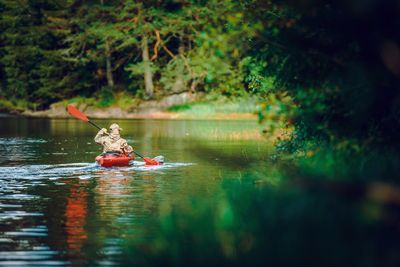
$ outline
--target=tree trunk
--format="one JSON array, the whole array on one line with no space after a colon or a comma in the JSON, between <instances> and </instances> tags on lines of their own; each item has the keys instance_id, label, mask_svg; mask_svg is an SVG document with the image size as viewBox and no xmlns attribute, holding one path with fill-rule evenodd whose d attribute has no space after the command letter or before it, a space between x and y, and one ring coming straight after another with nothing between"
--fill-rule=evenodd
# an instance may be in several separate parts
<instances>
[{"instance_id":1,"label":"tree trunk","mask_svg":"<svg viewBox=\"0 0 400 267\"><path fill-rule=\"evenodd\" d=\"M107 83L109 87L114 87L114 83L112 71L111 64L111 52L108 39L105 42L105 47L106 65L106 73ZM100 0L101 7L102 6L104 5L104 0Z\"/></svg>"},{"instance_id":2,"label":"tree trunk","mask_svg":"<svg viewBox=\"0 0 400 267\"><path fill-rule=\"evenodd\" d=\"M154 89L151 69L149 57L149 51L147 37L143 35L142 44L142 56L144 68L145 91L147 97L151 98L153 97Z\"/></svg>"},{"instance_id":3,"label":"tree trunk","mask_svg":"<svg viewBox=\"0 0 400 267\"><path fill-rule=\"evenodd\" d=\"M176 70L176 79L173 85L172 89L173 93L180 93L184 91L185 90L184 86L184 76L183 78L184 66L182 65L180 66L178 66ZM184 48L183 43L181 38L179 49L178 48L179 54L179 59L183 59L182 58L184 55Z\"/></svg>"},{"instance_id":4,"label":"tree trunk","mask_svg":"<svg viewBox=\"0 0 400 267\"><path fill-rule=\"evenodd\" d=\"M111 65L111 54L109 45L109 41L106 40L105 46L106 52L105 50L106 56L106 72L107 82L109 87L113 87L114 86L114 82L113 77Z\"/></svg>"}]
</instances>

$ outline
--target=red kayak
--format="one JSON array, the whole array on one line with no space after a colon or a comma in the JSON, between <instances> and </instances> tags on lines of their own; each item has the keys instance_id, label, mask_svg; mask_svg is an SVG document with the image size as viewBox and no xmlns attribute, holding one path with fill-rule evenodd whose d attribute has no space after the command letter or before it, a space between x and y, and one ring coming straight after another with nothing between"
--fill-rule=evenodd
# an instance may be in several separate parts
<instances>
[{"instance_id":1,"label":"red kayak","mask_svg":"<svg viewBox=\"0 0 400 267\"><path fill-rule=\"evenodd\" d=\"M96 157L96 162L103 167L120 167L129 166L129 162L135 158L133 156L129 156L122 154L121 155L115 154L103 154L105 155L100 155Z\"/></svg>"}]
</instances>

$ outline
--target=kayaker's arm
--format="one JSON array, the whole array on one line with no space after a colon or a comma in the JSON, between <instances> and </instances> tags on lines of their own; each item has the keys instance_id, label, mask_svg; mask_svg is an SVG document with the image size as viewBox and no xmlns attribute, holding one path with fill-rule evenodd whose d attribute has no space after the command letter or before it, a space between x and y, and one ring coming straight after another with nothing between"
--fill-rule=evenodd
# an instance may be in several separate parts
<instances>
[{"instance_id":1,"label":"kayaker's arm","mask_svg":"<svg viewBox=\"0 0 400 267\"><path fill-rule=\"evenodd\" d=\"M129 145L127 144L126 140L122 139L123 141L121 143L121 148L123 152L123 153L128 154L132 153L133 152L133 148Z\"/></svg>"},{"instance_id":2,"label":"kayaker's arm","mask_svg":"<svg viewBox=\"0 0 400 267\"><path fill-rule=\"evenodd\" d=\"M125 154L129 154L133 152L133 148L130 146L128 145L124 147L123 150Z\"/></svg>"},{"instance_id":3,"label":"kayaker's arm","mask_svg":"<svg viewBox=\"0 0 400 267\"><path fill-rule=\"evenodd\" d=\"M103 128L96 134L96 135L94 139L95 142L100 145L103 145L104 142L106 137L108 136L107 129Z\"/></svg>"}]
</instances>

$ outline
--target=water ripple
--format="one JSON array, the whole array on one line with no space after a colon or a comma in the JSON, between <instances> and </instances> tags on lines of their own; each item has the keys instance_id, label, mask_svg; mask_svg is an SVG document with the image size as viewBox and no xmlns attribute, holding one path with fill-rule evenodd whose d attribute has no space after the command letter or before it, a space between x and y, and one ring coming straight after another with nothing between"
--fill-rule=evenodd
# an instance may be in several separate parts
<instances>
[{"instance_id":1,"label":"water ripple","mask_svg":"<svg viewBox=\"0 0 400 267\"><path fill-rule=\"evenodd\" d=\"M39 144L45 143L49 142L43 139L29 138L0 138L0 145L9 146L21 145L32 144Z\"/></svg>"},{"instance_id":2,"label":"water ripple","mask_svg":"<svg viewBox=\"0 0 400 267\"><path fill-rule=\"evenodd\" d=\"M81 262L83 255L81 251L88 238L85 226L88 216L89 194L85 188L85 184L95 184L94 192L97 207L101 210L101 220L107 224L116 223L120 225L130 225L135 219L138 223L151 213L150 207L144 207L137 215L129 205L122 204L132 201L145 201L144 205L151 205L152 201L151 195L143 196L132 194L133 190L141 193L144 189L148 194L155 192L157 185L150 185L155 174L163 174L164 170L192 165L192 163L167 163L157 166L147 166L141 161L131 161L132 165L128 167L104 168L95 163L29 164L14 166L0 166L0 224L4 226L0 231L0 260L0 266L59 266L71 264L67 261L63 261L67 253L75 263ZM42 204L56 198L59 191L62 199L66 198L65 209L60 216L64 219L61 226L54 226L49 230L46 225L49 219L46 215L49 211L56 212L51 205L46 207ZM120 239L107 238L102 251L102 258L95 262L99 265L114 265L116 261L110 261L122 253ZM49 238L54 238L54 229L65 231L68 240L64 240L66 247L58 247L59 251L52 250L43 244ZM19 140L14 140L15 147L19 144ZM52 188L51 192L47 191L48 185ZM38 185L47 187L38 189ZM130 216L129 209L135 216Z\"/></svg>"},{"instance_id":3,"label":"water ripple","mask_svg":"<svg viewBox=\"0 0 400 267\"><path fill-rule=\"evenodd\" d=\"M64 266L67 264L63 261L51 261L53 260L45 261L33 261L15 260L9 260L5 261L0 261L0 266L40 266L38 267L47 266Z\"/></svg>"},{"instance_id":4,"label":"water ripple","mask_svg":"<svg viewBox=\"0 0 400 267\"><path fill-rule=\"evenodd\" d=\"M91 172L96 169L97 169L97 165L94 163L73 163L69 164L42 165L28 165L15 167L13 166L0 167L0 180L17 179L26 179L30 180L45 179L55 179L68 176L75 175L80 175Z\"/></svg>"},{"instance_id":5,"label":"water ripple","mask_svg":"<svg viewBox=\"0 0 400 267\"><path fill-rule=\"evenodd\" d=\"M0 167L0 180L23 179L29 180L33 183L36 183L31 180L46 179L57 179L67 177L75 177L83 179L88 179L96 177L96 172L100 170L108 170L112 171L117 170L122 172L116 175L124 176L126 172L133 171L138 171L161 170L193 165L193 163L165 163L162 165L151 166L147 165L143 162L137 161L133 161L131 166L127 167L103 168L95 163L75 163L65 164L43 165L28 165L15 167L11 166ZM25 186L19 187L17 185L13 185L15 189L21 188L25 188ZM9 185L8 190L11 189Z\"/></svg>"}]
</instances>

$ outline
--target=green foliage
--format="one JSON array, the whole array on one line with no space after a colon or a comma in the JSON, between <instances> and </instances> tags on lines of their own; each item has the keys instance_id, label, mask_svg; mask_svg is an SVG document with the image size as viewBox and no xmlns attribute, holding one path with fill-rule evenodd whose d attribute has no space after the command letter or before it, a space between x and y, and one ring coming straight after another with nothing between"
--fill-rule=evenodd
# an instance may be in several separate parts
<instances>
[{"instance_id":1,"label":"green foliage","mask_svg":"<svg viewBox=\"0 0 400 267\"><path fill-rule=\"evenodd\" d=\"M397 100L399 96L399 76L391 68L387 59L394 55L391 47L397 38L397 25L399 18L394 2L371 1L367 7L356 1L329 1L317 0L295 3L291 1L254 1L246 2L248 19L262 20L265 26L261 34L261 38L255 41L255 49L253 53L266 61L265 72L275 78L275 87L282 91L288 91L295 104L294 123L305 139L316 139L326 142L336 142L343 139L372 140L374 144L379 146L389 142L396 146L400 144L398 134L400 124L396 114L399 104Z\"/></svg>"},{"instance_id":2,"label":"green foliage","mask_svg":"<svg viewBox=\"0 0 400 267\"><path fill-rule=\"evenodd\" d=\"M133 106L137 102L133 95L123 92L111 92L109 88L105 87L102 91L102 94L99 94L95 97L83 97L79 96L63 101L62 104L64 106L71 103L75 104L78 106L82 105L89 106L99 107L100 108L105 107L109 107L113 105L117 105L119 107L126 109Z\"/></svg>"},{"instance_id":3,"label":"green foliage","mask_svg":"<svg viewBox=\"0 0 400 267\"><path fill-rule=\"evenodd\" d=\"M78 105L76 106L85 105L92 105L96 106L98 102L98 100L97 99L93 97L89 98L80 96L76 96L76 97L71 98L67 100L62 101L63 105L63 106L67 106L67 105L72 103Z\"/></svg>"},{"instance_id":4,"label":"green foliage","mask_svg":"<svg viewBox=\"0 0 400 267\"><path fill-rule=\"evenodd\" d=\"M143 75L145 71L144 68L144 63L142 62L138 62L134 64L129 64L125 69L128 73L129 77L133 79L134 80L138 80L139 77ZM158 66L151 62L150 61L150 66L152 73L158 73L159 71Z\"/></svg>"},{"instance_id":5,"label":"green foliage","mask_svg":"<svg viewBox=\"0 0 400 267\"><path fill-rule=\"evenodd\" d=\"M133 106L138 105L136 104L140 101L137 99L136 99L134 95L128 93L121 91L123 92L120 92L114 93L114 105L115 105L123 109L127 109L132 107Z\"/></svg>"},{"instance_id":6,"label":"green foliage","mask_svg":"<svg viewBox=\"0 0 400 267\"><path fill-rule=\"evenodd\" d=\"M48 18L56 14L60 15L63 11L62 1L58 2L50 1L43 1L40 3L35 3L31 1L25 1L19 2L2 0L0 4L2 7L2 15L0 20L0 24L3 34L1 39L2 43L0 55L0 60L3 67L5 82L5 95L9 97L13 97L40 104L38 106L46 105L59 99L65 95L66 87L64 76L64 72L68 70L68 65L63 65L59 51L62 45L57 39L58 33L52 28L52 24L48 23Z\"/></svg>"},{"instance_id":7,"label":"green foliage","mask_svg":"<svg viewBox=\"0 0 400 267\"><path fill-rule=\"evenodd\" d=\"M29 108L30 109L34 109L35 111L38 105L39 104L35 103L29 102L23 99L14 98L8 99L6 99L0 98L0 111L4 112L8 112L15 111L20 112L25 110Z\"/></svg>"},{"instance_id":8,"label":"green foliage","mask_svg":"<svg viewBox=\"0 0 400 267\"><path fill-rule=\"evenodd\" d=\"M187 111L191 109L191 105L189 104L183 104L181 105L175 105L169 108L168 107L168 111L173 112L178 112Z\"/></svg>"},{"instance_id":9,"label":"green foliage","mask_svg":"<svg viewBox=\"0 0 400 267\"><path fill-rule=\"evenodd\" d=\"M226 0L222 6L217 0L204 3L190 0L186 3L117 1L93 2L74 2L63 1L34 3L28 2L17 2L2 0L2 17L1 26L4 32L0 57L6 83L4 92L9 95L35 102L44 107L57 100L78 95L89 97L95 94L103 95L102 88L106 86L112 86L110 78L115 80L115 85L140 94L144 88L143 76L145 72L141 56L143 38L147 37L151 61L151 74L160 96L188 90L214 92L229 96L240 96L245 94L246 84L251 83L250 93L258 93L265 89L256 90L255 82L246 79L243 70L242 58L249 47L247 40L253 38L262 28L261 23L251 23L244 21L243 8L234 1ZM106 106L112 101L107 97L102 97ZM35 18L29 17L30 12L36 14ZM247 64L246 72L253 67Z\"/></svg>"},{"instance_id":10,"label":"green foliage","mask_svg":"<svg viewBox=\"0 0 400 267\"><path fill-rule=\"evenodd\" d=\"M246 97L236 98L233 100L226 98L219 98L215 100L206 100L203 102L196 102L188 104L176 105L169 108L168 111L173 112L177 112L189 115L193 115L198 117L211 115L214 114L223 114L246 113L254 113L258 112L258 100L254 98Z\"/></svg>"},{"instance_id":11,"label":"green foliage","mask_svg":"<svg viewBox=\"0 0 400 267\"><path fill-rule=\"evenodd\" d=\"M292 99L287 92L270 92L266 94L264 98L263 103L258 111L259 122L263 125L263 135L272 141L278 141L278 151L282 151L283 143L287 143L292 144L292 140L291 136L294 130L293 123L293 118L297 110L294 104Z\"/></svg>"},{"instance_id":12,"label":"green foliage","mask_svg":"<svg viewBox=\"0 0 400 267\"><path fill-rule=\"evenodd\" d=\"M5 99L0 99L0 111L6 111L13 110L14 106L12 102Z\"/></svg>"},{"instance_id":13,"label":"green foliage","mask_svg":"<svg viewBox=\"0 0 400 267\"><path fill-rule=\"evenodd\" d=\"M159 71L162 73L160 80L160 82L163 86L166 92L172 92L176 93L176 90L175 86L178 79L180 78L182 83L183 90L186 90L189 84L190 79L192 78L190 73L186 65L188 60L185 58L179 56L169 61L167 65Z\"/></svg>"},{"instance_id":14,"label":"green foliage","mask_svg":"<svg viewBox=\"0 0 400 267\"><path fill-rule=\"evenodd\" d=\"M105 86L104 86L99 93L99 106L102 107L107 107L111 105L114 101L114 97L113 95L112 88Z\"/></svg>"},{"instance_id":15,"label":"green foliage","mask_svg":"<svg viewBox=\"0 0 400 267\"><path fill-rule=\"evenodd\" d=\"M257 60L251 57L245 57L240 63L241 68L243 69L244 81L247 85L248 91L254 94L260 94L265 95L271 91L275 88L274 81L275 83L274 77L270 76L267 76L266 71L267 63L264 61Z\"/></svg>"}]
</instances>

